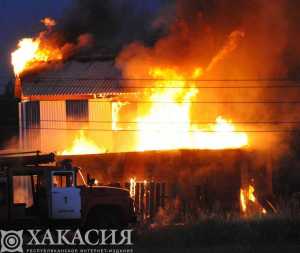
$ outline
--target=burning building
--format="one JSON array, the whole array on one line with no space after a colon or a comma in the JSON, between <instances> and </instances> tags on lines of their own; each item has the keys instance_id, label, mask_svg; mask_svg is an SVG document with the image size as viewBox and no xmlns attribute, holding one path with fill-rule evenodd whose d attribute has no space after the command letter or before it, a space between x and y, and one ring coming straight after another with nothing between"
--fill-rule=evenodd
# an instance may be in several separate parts
<instances>
[{"instance_id":1,"label":"burning building","mask_svg":"<svg viewBox=\"0 0 300 253\"><path fill-rule=\"evenodd\" d=\"M79 154L86 153L99 153L116 151L120 151L113 141L114 130L117 112L122 97L127 98L134 95L134 93L121 88L117 80L121 75L113 65L113 61L108 60L86 62L82 61L72 61L64 64L63 68L53 69L31 76L27 76L22 79L22 100L19 105L20 109L20 128L21 144L23 149L39 149L48 151L54 150L60 153L75 153ZM76 151L72 151L73 145L74 147Z\"/></svg>"},{"instance_id":2,"label":"burning building","mask_svg":"<svg viewBox=\"0 0 300 253\"><path fill-rule=\"evenodd\" d=\"M232 124L221 117L217 117L217 122L207 129L201 130L190 124L188 99L184 102L170 101L162 107L154 100L152 107L146 109L146 116L141 116L145 107L143 103L136 103L139 97L149 94L121 85L124 81L111 60L85 62L75 61L68 62L58 69L52 69L24 77L22 81L22 99L20 103L21 135L24 148L39 148L43 150L57 150L62 159L69 158L87 174L94 176L101 185L116 182L123 185L130 181L131 192L144 216L153 217L158 210L178 198L183 202L186 208L202 208L213 210L217 205L222 211L242 211L246 213L251 203L261 214L267 211L259 204L263 196L270 194L272 186L265 186L265 178L269 178L270 168L264 164L261 165L262 178L257 179L253 169L259 166L253 162L256 156L242 149L248 142L246 133L235 132ZM149 98L166 95L170 99L178 92L188 98L193 89L183 90L179 87L170 91L164 87L152 92ZM102 75L108 78L100 79L93 77L93 73L99 74L99 69L106 70ZM74 73L77 73L78 78L74 78ZM171 120L164 120L168 115ZM180 79L179 84L185 82ZM133 187L133 180L137 180ZM259 195L253 193L259 191ZM196 205L191 204L196 201Z\"/></svg>"},{"instance_id":3,"label":"burning building","mask_svg":"<svg viewBox=\"0 0 300 253\"><path fill-rule=\"evenodd\" d=\"M12 57L16 78L15 92L21 99L19 106L20 136L20 147L25 150L32 149L47 151L55 151L60 155L104 154L91 158L94 162L86 164L79 159L74 162L88 169L111 171L103 183L110 181L128 181L130 177L136 177L149 166L141 162L140 167L136 161L154 159L150 170L154 173L142 173L140 180L152 180L167 181L172 184L180 181L181 177L194 178L197 182L188 182L186 190L179 182L180 190L191 193L191 185L198 186L197 191L200 198L206 191L206 197L217 199L236 209L236 199L241 201L242 211L246 211L248 201L256 203L254 184L248 174L252 165L244 154L250 143L249 137L242 124L236 125L228 116L228 108L224 118L222 105L209 101L201 87L211 76L214 68L236 49L245 36L243 30L234 30L228 33L222 44L214 54L209 55L201 54L199 48L200 34L194 34L194 27L179 20L172 27L170 34L156 42L152 48L138 43L133 43L126 47L115 57L100 56L84 57L72 54L88 42L88 35L79 36L77 44L66 44L62 45L55 40L49 40L47 35L55 24L49 20L43 20L48 30L33 39L22 40ZM207 85L206 89L214 88L209 94L218 98L224 96L213 87ZM204 113L205 103L216 106ZM131 165L119 168L120 160L124 165L128 160ZM189 45L182 51L178 50L184 42ZM228 186L228 178L234 178L232 187ZM198 59L198 55L210 59L205 61ZM147 151L154 152L155 156L147 155ZM176 165L181 165L178 170L172 171ZM104 176L93 172L100 179ZM206 205L214 205L205 200ZM160 158L164 159L163 163L158 162ZM259 206L259 212L265 210ZM222 88L220 79L217 83ZM202 178L210 178L207 182ZM187 150L182 153L177 150ZM122 160L123 154L126 161ZM187 173L192 170L196 172ZM116 175L110 173L115 171Z\"/></svg>"},{"instance_id":4,"label":"burning building","mask_svg":"<svg viewBox=\"0 0 300 253\"><path fill-rule=\"evenodd\" d=\"M154 87L150 91L142 92L134 88L122 87L123 80L111 60L83 62L77 61L66 62L63 66L36 74L26 76L15 81L22 82L22 100L20 104L20 132L22 149L39 149L47 151L54 150L61 154L71 154L116 152L177 149L183 148L190 149L212 149L239 148L248 145L248 138L246 134L235 130L234 125L220 116L216 118L216 123L211 122L203 128L191 122L190 113L192 103L191 98L199 91L195 88L186 89L184 80L178 81L178 88ZM163 69L155 69L157 75L164 75ZM169 85L163 79L158 85ZM85 150L80 151L81 144ZM171 70L166 70L166 75Z\"/></svg>"},{"instance_id":5,"label":"burning building","mask_svg":"<svg viewBox=\"0 0 300 253\"><path fill-rule=\"evenodd\" d=\"M42 20L47 29L39 34L36 38L28 38L20 41L17 48L12 54L12 62L16 76L15 94L21 98L20 109L20 127L21 145L23 149L41 149L47 151L56 150L60 154L117 152L155 150L186 149L215 149L240 148L248 145L248 135L223 116L215 113L206 118L207 113L201 113L201 90L199 84L212 69L229 54L234 51L244 36L244 32L237 30L230 33L225 43L205 68L192 57L185 62L177 64L173 56L168 54L161 56L158 52L162 50L166 45L172 48L175 40L183 40L186 34L176 32L157 42L153 50L138 43L133 43L126 48L115 58L108 59L102 55L98 60L93 57L77 59L70 56L89 43L89 35L80 35L76 43L63 43L52 30L56 23L50 17ZM180 22L173 26L181 30L188 29Z\"/></svg>"}]
</instances>

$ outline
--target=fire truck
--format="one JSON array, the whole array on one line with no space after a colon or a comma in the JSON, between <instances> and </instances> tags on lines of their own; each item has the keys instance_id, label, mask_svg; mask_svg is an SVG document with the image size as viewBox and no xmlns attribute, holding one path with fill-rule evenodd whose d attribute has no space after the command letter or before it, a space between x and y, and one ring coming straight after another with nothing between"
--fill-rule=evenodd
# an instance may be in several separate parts
<instances>
[{"instance_id":1,"label":"fire truck","mask_svg":"<svg viewBox=\"0 0 300 253\"><path fill-rule=\"evenodd\" d=\"M134 210L134 204L127 189L117 187L101 186L96 186L93 179L88 176L86 180L82 175L80 168L73 167L72 163L69 159L56 164L54 154L42 154L38 152L35 154L30 153L6 154L0 156L0 225L6 224L43 225L51 224L68 225L74 224L81 227L123 227L135 222L136 218Z\"/></svg>"}]
</instances>

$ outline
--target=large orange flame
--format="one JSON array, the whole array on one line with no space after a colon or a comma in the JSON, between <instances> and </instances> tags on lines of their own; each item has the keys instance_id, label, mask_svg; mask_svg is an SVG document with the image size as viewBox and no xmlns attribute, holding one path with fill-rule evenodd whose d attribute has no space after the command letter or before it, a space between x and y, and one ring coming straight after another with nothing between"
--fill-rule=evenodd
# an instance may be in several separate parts
<instances>
[{"instance_id":1,"label":"large orange flame","mask_svg":"<svg viewBox=\"0 0 300 253\"><path fill-rule=\"evenodd\" d=\"M14 70L15 75L18 76L24 71L33 67L38 63L43 63L51 61L59 61L63 59L63 53L61 49L56 45L49 40L45 41L45 35L50 31L52 27L56 25L56 21L50 18L46 18L40 21L47 27L47 31L42 32L35 38L25 38L20 40L18 44L18 48L11 54L11 60Z\"/></svg>"},{"instance_id":2,"label":"large orange flame","mask_svg":"<svg viewBox=\"0 0 300 253\"><path fill-rule=\"evenodd\" d=\"M59 61L63 59L63 55L61 51L57 48L53 47L48 44L47 47L43 47L39 38L34 39L32 38L25 38L20 40L18 44L18 48L11 54L12 60L12 64L14 68L14 72L16 76L20 75L24 70L28 69L32 66L37 63L53 61Z\"/></svg>"},{"instance_id":3,"label":"large orange flame","mask_svg":"<svg viewBox=\"0 0 300 253\"><path fill-rule=\"evenodd\" d=\"M36 36L32 38L25 38L21 39L18 43L17 48L11 55L11 62L13 66L15 75L19 76L25 72L43 68L46 68L48 63L52 63L59 62L69 57L73 54L79 49L88 45L92 42L92 37L88 34L83 34L79 36L76 43L65 42L61 33L53 31L53 27L56 25L56 21L48 17L41 20L42 23L46 26L46 30L42 31Z\"/></svg>"},{"instance_id":4,"label":"large orange flame","mask_svg":"<svg viewBox=\"0 0 300 253\"><path fill-rule=\"evenodd\" d=\"M191 82L187 87L187 81L188 77L179 73L175 70L170 68L154 68L149 71L149 75L156 80L154 85L160 88L154 88L150 97L151 104L150 109L145 115L138 117L138 145L137 149L140 151L151 150L161 150L185 148L204 149L215 149L238 148L248 145L248 137L246 133L236 132L233 124L220 116L216 118L216 123L210 126L206 129L201 129L196 125L192 125L190 117L190 110L193 102L193 98L197 95L198 89L192 86ZM202 73L201 68L196 68L191 75L192 78L199 78Z\"/></svg>"}]
</instances>

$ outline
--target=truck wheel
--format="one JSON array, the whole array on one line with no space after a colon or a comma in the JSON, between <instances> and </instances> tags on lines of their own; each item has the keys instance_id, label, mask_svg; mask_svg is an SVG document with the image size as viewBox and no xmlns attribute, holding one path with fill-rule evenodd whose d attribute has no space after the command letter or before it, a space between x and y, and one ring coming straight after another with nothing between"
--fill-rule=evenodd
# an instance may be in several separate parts
<instances>
[{"instance_id":1,"label":"truck wheel","mask_svg":"<svg viewBox=\"0 0 300 253\"><path fill-rule=\"evenodd\" d=\"M89 228L93 228L110 229L119 228L123 226L122 221L121 215L120 214L117 210L113 210L109 208L108 209L104 208L96 208L90 212L87 218L86 226Z\"/></svg>"}]
</instances>

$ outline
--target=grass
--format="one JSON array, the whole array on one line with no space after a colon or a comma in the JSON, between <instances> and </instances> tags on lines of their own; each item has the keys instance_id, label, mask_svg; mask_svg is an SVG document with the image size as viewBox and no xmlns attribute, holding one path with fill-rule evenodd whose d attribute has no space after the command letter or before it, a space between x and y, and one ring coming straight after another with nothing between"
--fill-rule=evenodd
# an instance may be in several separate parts
<instances>
[{"instance_id":1,"label":"grass","mask_svg":"<svg viewBox=\"0 0 300 253\"><path fill-rule=\"evenodd\" d=\"M278 218L262 218L244 219L228 220L215 218L200 221L194 224L179 226L169 226L152 229L147 230L137 234L136 241L136 252L227 252L299 252L300 248L300 219Z\"/></svg>"},{"instance_id":2,"label":"grass","mask_svg":"<svg viewBox=\"0 0 300 253\"><path fill-rule=\"evenodd\" d=\"M287 244L283 244L277 245L278 244L256 245L250 245L232 244L230 245L225 245L217 246L219 245L208 247L202 247L182 248L176 247L178 248L159 248L155 249L151 248L135 248L134 252L139 253L167 253L224 253L261 253L259 252L268 253L282 253L293 252L298 253L300 249L300 245Z\"/></svg>"}]
</instances>

